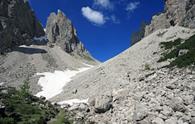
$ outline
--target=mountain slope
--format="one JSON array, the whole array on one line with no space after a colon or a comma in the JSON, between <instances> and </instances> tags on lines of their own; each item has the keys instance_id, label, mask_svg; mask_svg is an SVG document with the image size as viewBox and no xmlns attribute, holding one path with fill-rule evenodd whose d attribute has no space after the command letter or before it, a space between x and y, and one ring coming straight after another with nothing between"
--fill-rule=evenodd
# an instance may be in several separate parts
<instances>
[{"instance_id":1,"label":"mountain slope","mask_svg":"<svg viewBox=\"0 0 195 124\"><path fill-rule=\"evenodd\" d=\"M138 76L144 69L146 65L149 65L151 69L152 68L158 68L163 67L166 63L160 63L156 62L158 61L160 57L160 53L159 52L161 49L160 43L163 42L170 41L179 38L185 39L190 37L194 32L194 30L175 26L177 27L172 27L168 29L163 29L159 30L145 38L139 43L134 46L131 47L122 53L106 62L96 67L88 72L88 74L89 75L85 74L79 76L85 80L80 82L84 83L86 82L90 83L94 82L94 85L98 84L96 85L98 86L102 84L109 87L118 87L121 85L125 85L129 84L129 81L127 77L125 79L124 77L129 75L132 79L138 77ZM102 93L103 92L105 91L103 89L107 90L107 87L97 88L96 86L96 90L91 90L95 93L94 94L99 92L100 91L94 92L99 89ZM163 33L163 37L158 35ZM89 93L91 94L86 94L89 95L93 95L93 93ZM95 76L97 79L93 80ZM85 76L89 78L81 77ZM107 84L109 83L113 84L111 85ZM127 73L131 73L130 75ZM97 71L98 73L94 72Z\"/></svg>"},{"instance_id":2,"label":"mountain slope","mask_svg":"<svg viewBox=\"0 0 195 124\"><path fill-rule=\"evenodd\" d=\"M50 47L44 46L34 45L30 45L32 46L22 46L15 48L13 52L8 53L4 56L0 56L1 62L0 66L1 70L0 75L0 82L3 82L7 85L14 86L18 87L24 80L28 80L28 79L32 80L31 85L31 86L33 93L37 93L38 80L40 76L36 76L36 73L48 72L52 72L56 70L60 70L62 71L66 69L70 69L73 70L78 68L85 67L84 61L80 61L74 58L65 52L59 47L55 46L55 47L51 49ZM89 63L92 64L94 63Z\"/></svg>"},{"instance_id":3,"label":"mountain slope","mask_svg":"<svg viewBox=\"0 0 195 124\"><path fill-rule=\"evenodd\" d=\"M29 5L28 1L24 0L4 0L0 2L0 65L0 83L14 87L19 87L24 80L30 80L31 91L36 95L42 88L38 82L45 75L37 75L37 73L43 73L48 72L52 73L56 71L76 71L81 68L89 67L90 66L99 64L99 62L92 57L89 52L85 49L83 44L81 43L76 35L76 30L73 26L70 20L66 18L64 14L60 11L55 18L49 17L47 26L47 30L46 34L38 20L35 16ZM56 36L53 34L61 34ZM56 30L55 28L59 29L61 30ZM57 41L52 41L55 39ZM54 26L57 25L57 27Z\"/></svg>"},{"instance_id":4,"label":"mountain slope","mask_svg":"<svg viewBox=\"0 0 195 124\"><path fill-rule=\"evenodd\" d=\"M65 90L52 101L60 101L72 99L89 99L89 106L91 111L87 114L87 118L97 123L123 123L128 124L141 123L164 122L173 124L176 123L192 123L194 118L193 111L195 110L194 105L194 100L193 89L194 85L193 81L195 78L193 69L185 68L180 69L176 68L171 69L162 67L169 64L171 60L163 62L158 62L164 50L160 45L163 42L173 41L179 38L186 39L195 34L195 30L185 28L176 26L168 29L162 29L157 31L146 37L141 41L119 55L108 61L86 72L75 77L73 81L63 88ZM102 107L103 114L98 114L99 109L97 108ZM112 103L112 108L104 107L108 105ZM109 97L104 97L109 95L112 99L109 100ZM76 93L72 92L76 89ZM95 101L95 104L92 102Z\"/></svg>"}]
</instances>

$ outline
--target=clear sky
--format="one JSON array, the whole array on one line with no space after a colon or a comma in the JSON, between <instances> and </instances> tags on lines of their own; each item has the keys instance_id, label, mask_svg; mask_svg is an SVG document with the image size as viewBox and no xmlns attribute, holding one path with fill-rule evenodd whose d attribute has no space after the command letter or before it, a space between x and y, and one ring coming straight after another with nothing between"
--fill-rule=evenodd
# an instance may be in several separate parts
<instances>
[{"instance_id":1,"label":"clear sky","mask_svg":"<svg viewBox=\"0 0 195 124\"><path fill-rule=\"evenodd\" d=\"M153 15L163 11L164 7L163 0L29 0L32 7L41 23L45 28L47 18L51 12L55 12L59 9L65 13L67 17L71 20L74 26L76 27L79 38L84 44L90 53L97 59L101 61L105 61L115 56L130 47L130 39L131 33L138 30L141 22L144 21L150 22L151 18Z\"/></svg>"}]
</instances>

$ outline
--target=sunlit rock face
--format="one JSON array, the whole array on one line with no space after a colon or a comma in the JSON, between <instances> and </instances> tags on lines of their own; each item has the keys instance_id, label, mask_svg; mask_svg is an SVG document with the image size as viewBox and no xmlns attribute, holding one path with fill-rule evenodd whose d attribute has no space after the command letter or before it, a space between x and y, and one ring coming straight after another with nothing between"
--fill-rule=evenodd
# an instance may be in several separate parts
<instances>
[{"instance_id":1,"label":"sunlit rock face","mask_svg":"<svg viewBox=\"0 0 195 124\"><path fill-rule=\"evenodd\" d=\"M72 55L86 56L87 57L91 58L88 52L84 47L84 46L78 38L76 33L76 29L74 27L72 23L65 15L62 11L58 10L58 13L51 13L49 17L48 17L46 29L46 33L49 40L50 45L53 44L55 44L59 46L66 52Z\"/></svg>"},{"instance_id":2,"label":"sunlit rock face","mask_svg":"<svg viewBox=\"0 0 195 124\"><path fill-rule=\"evenodd\" d=\"M151 24L146 27L145 32L145 36L146 36L159 29L163 29L168 28L171 26L173 26L178 25L190 28L195 28L195 0L165 0L165 8L164 12L159 15L155 15L152 19Z\"/></svg>"},{"instance_id":3,"label":"sunlit rock face","mask_svg":"<svg viewBox=\"0 0 195 124\"><path fill-rule=\"evenodd\" d=\"M29 44L30 43L32 38L35 37L39 37L44 35L45 34L43 29L40 23L35 16L34 12L31 9L29 5L28 1L24 0L1 0L0 3L0 48L0 52L2 53L16 46L27 44Z\"/></svg>"}]
</instances>

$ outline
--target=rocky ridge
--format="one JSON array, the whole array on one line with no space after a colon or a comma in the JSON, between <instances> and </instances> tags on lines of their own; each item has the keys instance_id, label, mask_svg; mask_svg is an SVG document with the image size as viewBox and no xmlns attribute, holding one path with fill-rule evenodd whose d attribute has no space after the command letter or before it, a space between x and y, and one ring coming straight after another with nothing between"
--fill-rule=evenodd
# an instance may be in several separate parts
<instances>
[{"instance_id":1,"label":"rocky ridge","mask_svg":"<svg viewBox=\"0 0 195 124\"><path fill-rule=\"evenodd\" d=\"M13 47L26 44L30 44L32 43L32 39L33 37L37 37L44 36L45 34L41 24L40 23L35 16L35 14L31 9L29 4L28 1L24 0L1 0L0 3L0 49L0 53L3 53L7 51L10 51Z\"/></svg>"},{"instance_id":2,"label":"rocky ridge","mask_svg":"<svg viewBox=\"0 0 195 124\"><path fill-rule=\"evenodd\" d=\"M58 10L58 13L51 13L49 17L48 18L47 22L46 31L47 37L49 41L49 45L51 46L53 45L57 45L61 47L64 51L74 56L86 59L93 60L94 60L87 50L86 49L82 43L79 39L77 35L76 29L75 28L72 23L65 15L62 11Z\"/></svg>"},{"instance_id":3,"label":"rocky ridge","mask_svg":"<svg viewBox=\"0 0 195 124\"><path fill-rule=\"evenodd\" d=\"M164 12L158 15L153 16L150 26L149 24L145 29L145 36L146 36L159 29L163 29L168 28L171 26L180 25L178 26L183 26L189 28L195 28L195 1L193 0L165 0L165 7Z\"/></svg>"}]
</instances>

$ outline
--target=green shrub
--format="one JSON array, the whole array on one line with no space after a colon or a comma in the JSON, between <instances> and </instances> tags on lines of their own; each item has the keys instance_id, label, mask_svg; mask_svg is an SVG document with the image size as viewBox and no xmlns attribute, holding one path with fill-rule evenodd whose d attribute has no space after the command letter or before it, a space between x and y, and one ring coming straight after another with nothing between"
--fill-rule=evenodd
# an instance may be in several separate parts
<instances>
[{"instance_id":1,"label":"green shrub","mask_svg":"<svg viewBox=\"0 0 195 124\"><path fill-rule=\"evenodd\" d=\"M181 44L181 39L178 39L178 40L180 43L175 43L171 41L170 42L162 43L161 42L162 47L165 47L163 48L168 49L168 53L166 50L162 55L163 56L159 59L158 63L159 62L165 61L169 59L176 58L166 67L173 67L175 66L180 68L195 64L195 35L194 35L192 36L187 40L186 39L184 43L182 43ZM179 56L178 55L180 50L182 50L185 49L189 50L186 54Z\"/></svg>"},{"instance_id":2,"label":"green shrub","mask_svg":"<svg viewBox=\"0 0 195 124\"><path fill-rule=\"evenodd\" d=\"M29 96L30 93L29 88L30 90L29 82L28 81L24 81L23 85L21 86L19 92L21 97L25 97Z\"/></svg>"},{"instance_id":3,"label":"green shrub","mask_svg":"<svg viewBox=\"0 0 195 124\"><path fill-rule=\"evenodd\" d=\"M145 64L144 67L145 70L151 70L151 68L149 64Z\"/></svg>"},{"instance_id":4,"label":"green shrub","mask_svg":"<svg viewBox=\"0 0 195 124\"><path fill-rule=\"evenodd\" d=\"M14 121L14 119L12 118L6 117L4 118L0 117L0 124L15 124Z\"/></svg>"},{"instance_id":5,"label":"green shrub","mask_svg":"<svg viewBox=\"0 0 195 124\"><path fill-rule=\"evenodd\" d=\"M162 49L163 47L166 51L168 49L172 49L172 48L177 46L181 44L182 39L179 38L173 41L165 42L161 42L160 45Z\"/></svg>"},{"instance_id":6,"label":"green shrub","mask_svg":"<svg viewBox=\"0 0 195 124\"><path fill-rule=\"evenodd\" d=\"M57 118L55 118L51 121L47 124L72 124L73 122L69 120L69 118L66 114L64 110L61 110L56 117Z\"/></svg>"},{"instance_id":7,"label":"green shrub","mask_svg":"<svg viewBox=\"0 0 195 124\"><path fill-rule=\"evenodd\" d=\"M0 124L13 124L11 123L18 124L45 124L48 120L52 118L56 115L58 111L51 103L44 101L43 101L37 97L34 96L30 94L29 89L30 88L28 82L23 82L25 83L21 86L20 90L16 90L15 88L2 88L0 87L0 97L2 102L5 107L5 111L0 115L4 115L0 118ZM7 90L7 94L6 92L1 92L1 91L5 89Z\"/></svg>"}]
</instances>

